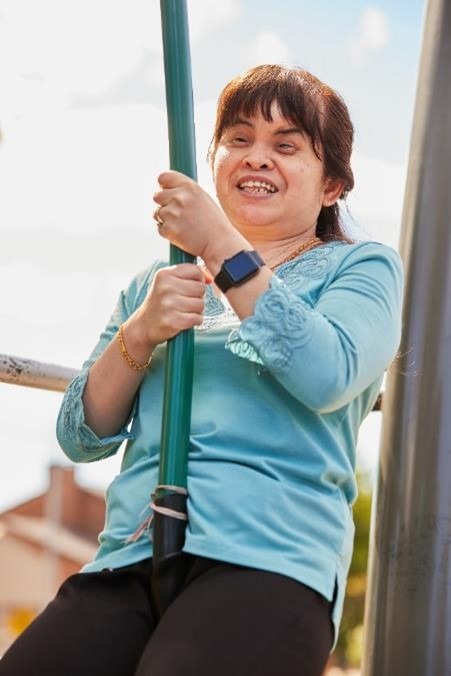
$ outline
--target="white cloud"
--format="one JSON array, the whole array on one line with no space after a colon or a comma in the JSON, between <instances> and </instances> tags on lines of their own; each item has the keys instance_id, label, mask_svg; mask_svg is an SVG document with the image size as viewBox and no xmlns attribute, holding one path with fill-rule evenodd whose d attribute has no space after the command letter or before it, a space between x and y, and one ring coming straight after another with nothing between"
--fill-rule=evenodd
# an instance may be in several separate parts
<instances>
[{"instance_id":1,"label":"white cloud","mask_svg":"<svg viewBox=\"0 0 451 676\"><path fill-rule=\"evenodd\" d=\"M0 184L3 188L0 203L0 221L5 229L31 229L35 231L51 226L76 233L126 226L147 228L153 212L152 195L155 189L158 174L169 167L166 113L150 105L129 106L107 106L96 109L65 111L53 116L42 116L8 122L4 129L4 142L0 152ZM216 104L211 100L195 106L198 175L200 181L209 191L214 192L206 156L213 128Z\"/></svg>"},{"instance_id":2,"label":"white cloud","mask_svg":"<svg viewBox=\"0 0 451 676\"><path fill-rule=\"evenodd\" d=\"M373 7L369 7L365 11L362 17L361 24L361 32L362 40L368 49L379 49L383 47L387 44L389 38L388 23L387 17L382 10Z\"/></svg>"},{"instance_id":3,"label":"white cloud","mask_svg":"<svg viewBox=\"0 0 451 676\"><path fill-rule=\"evenodd\" d=\"M211 32L236 20L241 16L242 11L241 0L223 0L220 2L213 2L210 0L188 0L187 6L189 22L190 38L193 41L199 39L204 35Z\"/></svg>"},{"instance_id":4,"label":"white cloud","mask_svg":"<svg viewBox=\"0 0 451 676\"><path fill-rule=\"evenodd\" d=\"M368 6L361 15L358 30L351 38L349 42L349 48L350 54L355 65L363 65L369 52L379 50L385 47L389 40L389 34L388 19L385 13L380 9L372 6Z\"/></svg>"},{"instance_id":5,"label":"white cloud","mask_svg":"<svg viewBox=\"0 0 451 676\"><path fill-rule=\"evenodd\" d=\"M165 112L151 106L112 106L95 109L65 112L51 117L40 117L12 122L5 126L5 141L0 153L0 182L4 191L0 205L0 217L4 227L39 228L50 224L76 231L129 224L145 224L152 209L151 199L157 174L168 167L167 138Z\"/></svg>"},{"instance_id":6,"label":"white cloud","mask_svg":"<svg viewBox=\"0 0 451 676\"><path fill-rule=\"evenodd\" d=\"M1 82L0 103L3 119L42 112L49 113L64 109L69 104L72 94L97 95L103 94L141 62L146 52L152 54L152 61L148 68L148 81L150 86L164 84L163 69L160 6L156 0L134 0L130 3L123 0L29 0L0 0L0 78ZM207 0L190 0L188 8L191 38L197 40L207 33L238 18L241 11L241 0L230 0L217 4Z\"/></svg>"},{"instance_id":7,"label":"white cloud","mask_svg":"<svg viewBox=\"0 0 451 676\"><path fill-rule=\"evenodd\" d=\"M406 167L368 158L355 154L352 159L352 165L355 177L355 188L350 194L347 201L352 215L367 235L367 236L397 248L399 240L406 176Z\"/></svg>"},{"instance_id":8,"label":"white cloud","mask_svg":"<svg viewBox=\"0 0 451 676\"><path fill-rule=\"evenodd\" d=\"M250 65L254 65L266 63L282 63L287 64L292 61L291 53L286 44L278 34L269 30L264 30L259 33L249 50L249 55Z\"/></svg>"},{"instance_id":9,"label":"white cloud","mask_svg":"<svg viewBox=\"0 0 451 676\"><path fill-rule=\"evenodd\" d=\"M85 320L94 310L100 290L100 281L98 277L84 272L50 274L39 265L39 255L35 262L14 259L8 265L0 265L0 289L4 290L9 289L14 284L14 294L1 292L1 311L2 319L7 321L24 318L24 310L26 315L26 320L31 332L38 327L53 327L53 325L68 321Z\"/></svg>"},{"instance_id":10,"label":"white cloud","mask_svg":"<svg viewBox=\"0 0 451 676\"><path fill-rule=\"evenodd\" d=\"M2 0L2 20L0 27L0 56L3 97L3 115L6 109L15 114L24 112L28 107L54 109L56 98L61 106L66 105L72 93L97 94L104 92L139 62L145 49L161 53L161 26L158 3L145 0L136 0L132 3L127 3L122 0L80 0L76 3L71 0Z\"/></svg>"}]
</instances>

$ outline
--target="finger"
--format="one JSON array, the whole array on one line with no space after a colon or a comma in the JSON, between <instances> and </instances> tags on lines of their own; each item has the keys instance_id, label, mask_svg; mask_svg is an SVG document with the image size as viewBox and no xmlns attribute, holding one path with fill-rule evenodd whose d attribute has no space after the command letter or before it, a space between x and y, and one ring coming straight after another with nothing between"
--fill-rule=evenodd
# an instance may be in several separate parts
<instances>
[{"instance_id":1,"label":"finger","mask_svg":"<svg viewBox=\"0 0 451 676\"><path fill-rule=\"evenodd\" d=\"M197 266L201 273L201 281L203 285L208 285L212 283L213 281L213 277L209 271L202 265L198 266Z\"/></svg>"},{"instance_id":2,"label":"finger","mask_svg":"<svg viewBox=\"0 0 451 676\"><path fill-rule=\"evenodd\" d=\"M184 313L180 312L175 319L176 327L179 331L184 330L191 328L195 326L200 326L203 321L203 315L199 313Z\"/></svg>"},{"instance_id":3,"label":"finger","mask_svg":"<svg viewBox=\"0 0 451 676\"><path fill-rule=\"evenodd\" d=\"M199 298L203 299L205 292L205 286L202 282L198 281L184 279L178 278L172 278L168 284L168 289L173 292L174 292L180 296L183 296L193 298Z\"/></svg>"},{"instance_id":4,"label":"finger","mask_svg":"<svg viewBox=\"0 0 451 676\"><path fill-rule=\"evenodd\" d=\"M202 285L208 285L212 283L213 282L213 278L208 270L203 266L197 266L200 271L201 275L200 282L201 280Z\"/></svg>"},{"instance_id":5,"label":"finger","mask_svg":"<svg viewBox=\"0 0 451 676\"><path fill-rule=\"evenodd\" d=\"M172 171L167 171L160 174L157 179L160 186L165 189L178 187L192 180L183 173L171 170Z\"/></svg>"},{"instance_id":6,"label":"finger","mask_svg":"<svg viewBox=\"0 0 451 676\"><path fill-rule=\"evenodd\" d=\"M196 297L190 297L182 295L177 297L170 300L177 312L181 312L187 314L197 314L202 315L204 311L204 307L205 305L203 297L202 298Z\"/></svg>"},{"instance_id":7,"label":"finger","mask_svg":"<svg viewBox=\"0 0 451 676\"><path fill-rule=\"evenodd\" d=\"M170 267L174 272L175 276L185 279L190 279L199 281L205 283L206 276L203 270L197 265L193 263L183 263Z\"/></svg>"},{"instance_id":8,"label":"finger","mask_svg":"<svg viewBox=\"0 0 451 676\"><path fill-rule=\"evenodd\" d=\"M160 190L155 191L153 197L153 201L157 203L158 205L163 206L167 205L172 199L174 199L179 190L178 186L173 188L167 188Z\"/></svg>"},{"instance_id":9,"label":"finger","mask_svg":"<svg viewBox=\"0 0 451 676\"><path fill-rule=\"evenodd\" d=\"M190 270L184 272L176 269L180 266L173 266L170 268L166 268L157 272L155 278L155 282L159 290L163 292L166 290L170 291L174 291L182 295L200 298L204 296L205 290L205 283L202 277L202 272L193 277Z\"/></svg>"}]
</instances>

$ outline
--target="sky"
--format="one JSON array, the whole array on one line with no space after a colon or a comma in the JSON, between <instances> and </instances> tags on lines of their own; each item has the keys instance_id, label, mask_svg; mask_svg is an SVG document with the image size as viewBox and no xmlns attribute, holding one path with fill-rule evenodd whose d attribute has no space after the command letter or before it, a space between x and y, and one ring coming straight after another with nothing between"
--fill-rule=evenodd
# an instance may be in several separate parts
<instances>
[{"instance_id":1,"label":"sky","mask_svg":"<svg viewBox=\"0 0 451 676\"><path fill-rule=\"evenodd\" d=\"M155 258L166 257L167 243L159 238L154 224L152 199L158 173L169 167L159 1L147 0L0 0L0 353L78 368L92 349L113 308L120 289ZM199 182L213 194L206 154L213 126L215 103L223 86L234 76L261 62L302 66L338 90L348 104L356 131L353 167L357 184L347 201L357 235L398 247L425 6L422 0L368 3L363 0L272 1L266 0L188 0ZM0 511L46 490L48 463L69 464L55 441L55 422L62 395L0 383ZM372 413L364 424L358 441L361 466L375 466L381 415ZM77 479L86 485L103 489L119 469L119 457L77 468Z\"/></svg>"}]
</instances>

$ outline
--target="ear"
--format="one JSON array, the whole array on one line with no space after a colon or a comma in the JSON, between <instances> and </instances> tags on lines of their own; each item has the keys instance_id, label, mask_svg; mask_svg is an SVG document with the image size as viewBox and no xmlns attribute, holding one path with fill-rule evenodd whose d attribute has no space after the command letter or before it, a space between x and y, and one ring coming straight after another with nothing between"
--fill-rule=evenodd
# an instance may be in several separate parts
<instances>
[{"instance_id":1,"label":"ear","mask_svg":"<svg viewBox=\"0 0 451 676\"><path fill-rule=\"evenodd\" d=\"M326 178L324 186L323 198L322 205L326 207L333 206L339 198L344 188L344 182L338 179Z\"/></svg>"}]
</instances>

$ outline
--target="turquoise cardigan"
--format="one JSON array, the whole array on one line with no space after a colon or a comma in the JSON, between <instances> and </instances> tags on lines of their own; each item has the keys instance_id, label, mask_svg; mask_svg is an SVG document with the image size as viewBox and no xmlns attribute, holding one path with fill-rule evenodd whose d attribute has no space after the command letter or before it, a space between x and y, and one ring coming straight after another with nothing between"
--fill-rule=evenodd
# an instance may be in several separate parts
<instances>
[{"instance_id":1,"label":"turquoise cardigan","mask_svg":"<svg viewBox=\"0 0 451 676\"><path fill-rule=\"evenodd\" d=\"M196 331L192 418L188 472L188 525L184 550L202 556L283 574L312 587L331 601L337 584L333 615L337 635L353 543L352 505L356 497L355 452L359 425L375 404L384 372L397 352L401 332L402 268L399 255L389 247L372 241L350 244L335 242L323 245L279 267L268 290L257 301L253 315L240 322L230 306L207 286L204 322ZM115 335L120 324L142 303L156 270L166 264L158 262L136 278L120 296L117 307L90 358L66 391L57 423L57 435L64 452L75 462L91 462L115 454L123 441L127 440L120 472L106 491L106 521L96 556L82 571L94 571L127 565L152 555L151 534L145 530L139 537L130 537L150 515L150 493L158 481L158 462L161 422L165 345L159 346L140 388L128 425L113 437L99 439L85 423L81 398L89 368Z\"/></svg>"}]
</instances>

